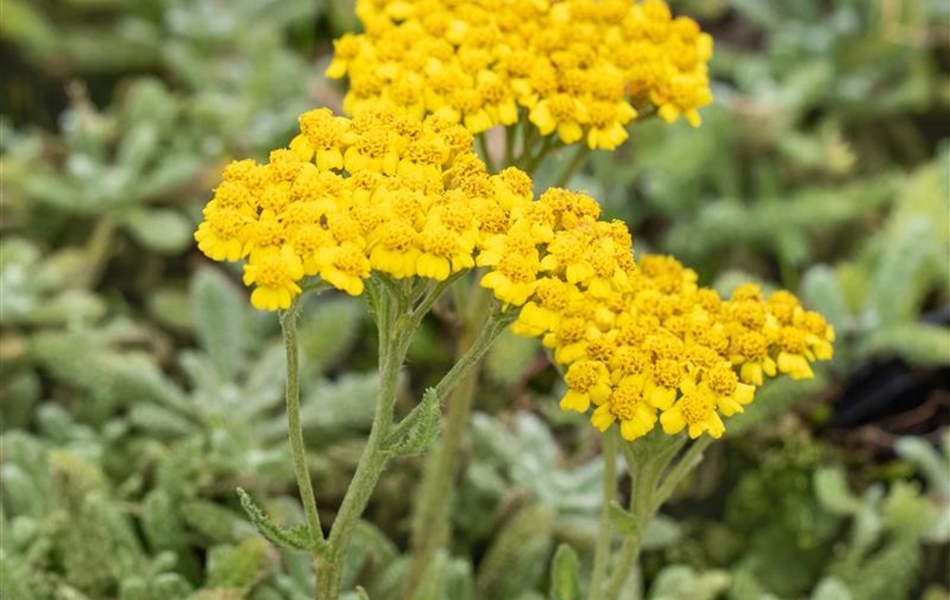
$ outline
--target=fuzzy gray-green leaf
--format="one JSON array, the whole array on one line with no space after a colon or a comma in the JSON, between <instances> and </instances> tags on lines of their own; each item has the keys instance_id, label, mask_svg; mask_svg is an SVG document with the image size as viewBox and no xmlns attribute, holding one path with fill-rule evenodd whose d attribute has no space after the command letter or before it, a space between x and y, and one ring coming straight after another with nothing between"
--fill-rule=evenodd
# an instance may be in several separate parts
<instances>
[{"instance_id":1,"label":"fuzzy gray-green leaf","mask_svg":"<svg viewBox=\"0 0 950 600\"><path fill-rule=\"evenodd\" d=\"M312 549L315 543L304 530L296 528L286 528L273 523L244 490L238 488L237 492L240 497L241 504L250 519L262 536L272 543L280 547L295 550L308 551Z\"/></svg>"},{"instance_id":2,"label":"fuzzy gray-green leaf","mask_svg":"<svg viewBox=\"0 0 950 600\"><path fill-rule=\"evenodd\" d=\"M217 269L203 269L194 276L191 287L192 312L199 342L210 356L223 381L233 380L243 365L244 340L243 331L244 298L237 291L232 283Z\"/></svg>"},{"instance_id":3,"label":"fuzzy gray-green leaf","mask_svg":"<svg viewBox=\"0 0 950 600\"><path fill-rule=\"evenodd\" d=\"M579 570L580 566L577 553L570 545L563 543L559 545L552 561L550 590L549 595L552 600L577 600L580 596Z\"/></svg>"}]
</instances>

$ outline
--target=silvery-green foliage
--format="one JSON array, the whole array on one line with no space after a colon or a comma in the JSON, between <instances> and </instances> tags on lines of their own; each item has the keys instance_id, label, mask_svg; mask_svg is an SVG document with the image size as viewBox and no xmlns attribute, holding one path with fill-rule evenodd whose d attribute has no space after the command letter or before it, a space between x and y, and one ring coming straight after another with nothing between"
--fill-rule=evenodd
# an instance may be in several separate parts
<instances>
[{"instance_id":1,"label":"silvery-green foliage","mask_svg":"<svg viewBox=\"0 0 950 600\"><path fill-rule=\"evenodd\" d=\"M457 536L472 543L492 535L498 521L506 512L526 502L554 509L554 531L557 539L569 542L579 549L590 549L597 534L603 472L603 462L599 457L575 467L567 463L548 426L532 413L518 413L510 429L499 421L481 413L472 416L472 461L467 467L461 489L456 498L453 512Z\"/></svg>"},{"instance_id":2,"label":"silvery-green foliage","mask_svg":"<svg viewBox=\"0 0 950 600\"><path fill-rule=\"evenodd\" d=\"M938 159L921 167L906 178L886 227L870 239L857 261L844 263L833 269L821 266L811 268L802 280L803 296L814 308L825 313L838 334L836 365L839 370L844 370L876 354L889 353L896 354L915 364L934 365L946 364L950 358L950 330L945 326L920 322L919 314L929 294L946 287L948 276L946 265L950 258L949 233L938 224L946 221L946 198L950 191L950 175L945 165L948 156L945 150Z\"/></svg>"},{"instance_id":3,"label":"silvery-green foliage","mask_svg":"<svg viewBox=\"0 0 950 600\"><path fill-rule=\"evenodd\" d=\"M119 226L142 247L163 254L179 253L191 243L192 225L182 212L169 205L174 193L196 176L203 163L202 155L188 148L175 134L182 124L181 104L160 80L142 78L128 89L119 105L100 113L85 99L78 100L62 119L62 151L66 156L64 164L49 161L31 146L23 144L11 149L12 169L7 170L4 179L12 185L10 199L15 205L39 202L49 210L44 216L50 226L71 218L109 215L111 227ZM93 254L105 251L93 248ZM107 243L107 238L97 242Z\"/></svg>"},{"instance_id":4,"label":"silvery-green foliage","mask_svg":"<svg viewBox=\"0 0 950 600\"><path fill-rule=\"evenodd\" d=\"M580 596L580 563L577 553L570 545L562 543L558 547L554 555L550 571L550 579L549 596L551 600L578 600Z\"/></svg>"},{"instance_id":5,"label":"silvery-green foliage","mask_svg":"<svg viewBox=\"0 0 950 600\"><path fill-rule=\"evenodd\" d=\"M556 512L550 505L534 504L522 508L502 524L486 554L478 566L475 582L476 592L480 598L512 598L535 589L546 568L553 545L554 523Z\"/></svg>"},{"instance_id":6,"label":"silvery-green foliage","mask_svg":"<svg viewBox=\"0 0 950 600\"><path fill-rule=\"evenodd\" d=\"M673 565L663 569L656 577L650 589L648 596L649 600L714 600L731 585L731 576L727 571L715 570L699 573L690 567L681 565Z\"/></svg>"},{"instance_id":7,"label":"silvery-green foliage","mask_svg":"<svg viewBox=\"0 0 950 600\"><path fill-rule=\"evenodd\" d=\"M947 498L937 489L924 489L914 483L898 479L889 485L873 484L860 494L853 491L843 468L828 463L806 446L792 445L780 453L767 457L760 472L746 472L727 503L727 524L746 535L746 548L733 566L734 577L729 597L740 600L771 594L782 599L811 592L813 598L841 598L845 600L871 600L879 598L910 599L923 563L924 549L928 543L939 542ZM941 481L946 469L935 449L904 440L900 446L928 476L928 480ZM830 535L841 541L834 545L826 545Z\"/></svg>"}]
</instances>

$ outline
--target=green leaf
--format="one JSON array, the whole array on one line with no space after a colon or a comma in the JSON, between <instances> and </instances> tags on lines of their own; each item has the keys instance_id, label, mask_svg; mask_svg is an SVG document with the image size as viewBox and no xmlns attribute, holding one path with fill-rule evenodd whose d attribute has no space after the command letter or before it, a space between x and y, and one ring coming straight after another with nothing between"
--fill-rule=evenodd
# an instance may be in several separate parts
<instances>
[{"instance_id":1,"label":"green leaf","mask_svg":"<svg viewBox=\"0 0 950 600\"><path fill-rule=\"evenodd\" d=\"M663 515L656 515L647 523L643 530L641 545L643 550L648 551L666 549L671 547L681 540L684 534L682 526L678 522L671 518Z\"/></svg>"},{"instance_id":2,"label":"green leaf","mask_svg":"<svg viewBox=\"0 0 950 600\"><path fill-rule=\"evenodd\" d=\"M639 533L640 527L633 515L625 509L615 500L608 505L608 514L612 527L618 532L624 535L634 535Z\"/></svg>"},{"instance_id":3,"label":"green leaf","mask_svg":"<svg viewBox=\"0 0 950 600\"><path fill-rule=\"evenodd\" d=\"M867 336L861 351L867 354L895 354L904 358L913 364L938 366L950 364L950 328L942 326L918 323L910 323L892 326L872 331Z\"/></svg>"},{"instance_id":4,"label":"green leaf","mask_svg":"<svg viewBox=\"0 0 950 600\"><path fill-rule=\"evenodd\" d=\"M273 565L267 554L268 550L265 541L259 538L253 537L245 540L236 546L218 546L212 550L209 560L208 587L217 587L234 588L247 592L273 569Z\"/></svg>"},{"instance_id":5,"label":"green leaf","mask_svg":"<svg viewBox=\"0 0 950 600\"><path fill-rule=\"evenodd\" d=\"M166 209L136 207L125 212L123 216L123 221L134 239L148 249L161 254L177 254L189 247L192 243L193 225L185 216L176 210Z\"/></svg>"},{"instance_id":6,"label":"green leaf","mask_svg":"<svg viewBox=\"0 0 950 600\"><path fill-rule=\"evenodd\" d=\"M495 537L479 566L476 581L477 598L513 598L522 592L533 588L545 569L553 541L553 527L556 513L553 508L542 505L532 505L522 509L506 522L502 529Z\"/></svg>"},{"instance_id":7,"label":"green leaf","mask_svg":"<svg viewBox=\"0 0 950 600\"><path fill-rule=\"evenodd\" d=\"M576 600L580 598L579 568L579 559L575 550L569 544L563 543L558 546L552 561L551 570L550 600Z\"/></svg>"},{"instance_id":8,"label":"green leaf","mask_svg":"<svg viewBox=\"0 0 950 600\"><path fill-rule=\"evenodd\" d=\"M320 296L314 298L302 312L305 317L301 321L298 337L300 341L301 354L308 371L325 372L347 355L358 340L364 317L364 306L348 297L336 297Z\"/></svg>"},{"instance_id":9,"label":"green leaf","mask_svg":"<svg viewBox=\"0 0 950 600\"><path fill-rule=\"evenodd\" d=\"M254 525L264 538L279 547L293 550L310 551L316 546L316 541L311 538L304 524L294 528L286 528L273 523L261 509L256 505L248 494L242 489L238 487L237 492L240 498L241 505Z\"/></svg>"},{"instance_id":10,"label":"green leaf","mask_svg":"<svg viewBox=\"0 0 950 600\"><path fill-rule=\"evenodd\" d=\"M862 501L851 493L843 470L836 467L826 467L817 469L813 476L814 491L817 498L824 508L835 514L843 516L851 516L856 514L861 510L863 505Z\"/></svg>"},{"instance_id":11,"label":"green leaf","mask_svg":"<svg viewBox=\"0 0 950 600\"><path fill-rule=\"evenodd\" d=\"M220 376L223 381L232 381L240 371L243 365L245 340L243 335L245 300L235 287L218 269L200 269L192 280L190 292L192 309L197 336L200 344L210 356Z\"/></svg>"},{"instance_id":12,"label":"green leaf","mask_svg":"<svg viewBox=\"0 0 950 600\"><path fill-rule=\"evenodd\" d=\"M950 465L948 465L948 457L943 456L928 442L923 438L911 436L905 436L898 439L894 446L896 451L901 458L914 466L925 478L932 489L939 493L950 494Z\"/></svg>"},{"instance_id":13,"label":"green leaf","mask_svg":"<svg viewBox=\"0 0 950 600\"><path fill-rule=\"evenodd\" d=\"M844 293L836 277L834 270L826 265L815 265L806 272L801 283L801 293L808 307L819 312L839 331L843 330L850 313Z\"/></svg>"},{"instance_id":14,"label":"green leaf","mask_svg":"<svg viewBox=\"0 0 950 600\"><path fill-rule=\"evenodd\" d=\"M658 574L651 590L651 600L712 600L717 597L730 586L733 577L727 572L718 570L698 573L691 567L683 565L673 565L665 568Z\"/></svg>"},{"instance_id":15,"label":"green leaf","mask_svg":"<svg viewBox=\"0 0 950 600\"><path fill-rule=\"evenodd\" d=\"M868 293L868 302L866 306L866 317L872 330L915 321L922 299L921 295L928 290L921 284L920 277L930 260L934 257L934 228L925 215L917 215L902 222L897 230L885 240L886 244Z\"/></svg>"},{"instance_id":16,"label":"green leaf","mask_svg":"<svg viewBox=\"0 0 950 600\"><path fill-rule=\"evenodd\" d=\"M522 378L537 356L539 349L537 342L533 339L514 335L510 330L506 330L498 338L488 352L485 361L486 372L493 380L505 385L514 385Z\"/></svg>"},{"instance_id":17,"label":"green leaf","mask_svg":"<svg viewBox=\"0 0 950 600\"><path fill-rule=\"evenodd\" d=\"M833 577L825 577L818 583L811 596L811 600L852 600L852 597L847 587L840 579Z\"/></svg>"},{"instance_id":18,"label":"green leaf","mask_svg":"<svg viewBox=\"0 0 950 600\"><path fill-rule=\"evenodd\" d=\"M413 456L423 453L435 439L438 433L441 413L440 404L435 388L429 388L424 393L422 402L401 422L386 444L387 451L396 456Z\"/></svg>"}]
</instances>

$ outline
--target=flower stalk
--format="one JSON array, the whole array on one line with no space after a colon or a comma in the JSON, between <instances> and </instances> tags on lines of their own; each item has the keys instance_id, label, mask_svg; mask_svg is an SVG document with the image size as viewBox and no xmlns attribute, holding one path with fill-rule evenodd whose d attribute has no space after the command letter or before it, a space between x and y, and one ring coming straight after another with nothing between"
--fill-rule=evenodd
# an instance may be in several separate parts
<instances>
[{"instance_id":1,"label":"flower stalk","mask_svg":"<svg viewBox=\"0 0 950 600\"><path fill-rule=\"evenodd\" d=\"M288 432L295 475L304 510L309 533L312 539L322 542L324 537L306 459L306 453L300 417L300 393L299 356L296 323L299 310L295 302L290 308L280 313L280 323L284 339L287 375L285 393L288 424Z\"/></svg>"}]
</instances>

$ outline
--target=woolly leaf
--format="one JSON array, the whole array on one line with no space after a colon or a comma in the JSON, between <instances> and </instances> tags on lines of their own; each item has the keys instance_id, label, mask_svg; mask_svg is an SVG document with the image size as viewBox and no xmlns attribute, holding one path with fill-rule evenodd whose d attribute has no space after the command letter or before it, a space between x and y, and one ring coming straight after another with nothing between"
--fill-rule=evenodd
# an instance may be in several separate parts
<instances>
[{"instance_id":1,"label":"woolly leaf","mask_svg":"<svg viewBox=\"0 0 950 600\"><path fill-rule=\"evenodd\" d=\"M153 490L146 495L141 506L141 521L143 532L150 547L153 551L164 550L179 550L185 548L187 543L178 505L169 493L160 488Z\"/></svg>"},{"instance_id":2,"label":"woolly leaf","mask_svg":"<svg viewBox=\"0 0 950 600\"><path fill-rule=\"evenodd\" d=\"M915 364L936 366L950 364L950 328L941 326L917 323L909 323L876 329L868 333L861 350L868 354L894 353Z\"/></svg>"},{"instance_id":3,"label":"woolly leaf","mask_svg":"<svg viewBox=\"0 0 950 600\"><path fill-rule=\"evenodd\" d=\"M234 543L243 538L253 534L253 529L237 514L221 504L200 499L194 499L182 503L181 512L185 522L191 527L213 541L219 543Z\"/></svg>"},{"instance_id":4,"label":"woolly leaf","mask_svg":"<svg viewBox=\"0 0 950 600\"><path fill-rule=\"evenodd\" d=\"M138 428L158 437L173 438L184 436L196 431L196 424L176 412L162 406L152 404L138 403L133 405L129 414L129 421Z\"/></svg>"},{"instance_id":5,"label":"woolly leaf","mask_svg":"<svg viewBox=\"0 0 950 600\"><path fill-rule=\"evenodd\" d=\"M914 583L921 567L923 559L920 545L914 535L895 536L882 548L869 558L847 583L851 591L854 600L908 600L911 592L915 587Z\"/></svg>"},{"instance_id":6,"label":"woolly leaf","mask_svg":"<svg viewBox=\"0 0 950 600\"><path fill-rule=\"evenodd\" d=\"M451 558L447 566L445 578L445 591L444 598L451 598L454 600L471 600L474 596L474 584L471 564L468 559L462 558Z\"/></svg>"},{"instance_id":7,"label":"woolly leaf","mask_svg":"<svg viewBox=\"0 0 950 600\"><path fill-rule=\"evenodd\" d=\"M152 595L149 589L148 582L142 577L127 577L120 583L119 592L119 600L152 600Z\"/></svg>"},{"instance_id":8,"label":"woolly leaf","mask_svg":"<svg viewBox=\"0 0 950 600\"><path fill-rule=\"evenodd\" d=\"M217 269L201 269L194 277L191 283L190 293L196 333L200 344L210 356L223 381L233 381L243 364L245 343L243 333L243 317L245 300L232 283Z\"/></svg>"},{"instance_id":9,"label":"woolly leaf","mask_svg":"<svg viewBox=\"0 0 950 600\"><path fill-rule=\"evenodd\" d=\"M840 579L833 577L826 577L821 580L814 590L811 596L811 600L852 600L851 594L848 588Z\"/></svg>"},{"instance_id":10,"label":"woolly leaf","mask_svg":"<svg viewBox=\"0 0 950 600\"><path fill-rule=\"evenodd\" d=\"M844 472L839 468L831 467L817 469L813 477L813 485L816 496L824 508L835 514L846 516L855 515L862 507L862 502L850 492Z\"/></svg>"},{"instance_id":11,"label":"woolly leaf","mask_svg":"<svg viewBox=\"0 0 950 600\"><path fill-rule=\"evenodd\" d=\"M305 529L297 528L286 528L273 523L267 516L253 501L243 489L238 487L237 492L240 498L241 504L250 519L262 536L279 547L294 550L309 551L315 547L315 542L310 538L309 534Z\"/></svg>"},{"instance_id":12,"label":"woolly leaf","mask_svg":"<svg viewBox=\"0 0 950 600\"><path fill-rule=\"evenodd\" d=\"M877 328L905 323L915 319L922 299L921 294L927 291L920 284L919 278L934 253L933 236L933 226L925 216L919 215L902 222L897 230L893 232L887 241L867 297L866 316L870 327Z\"/></svg>"},{"instance_id":13,"label":"woolly leaf","mask_svg":"<svg viewBox=\"0 0 950 600\"><path fill-rule=\"evenodd\" d=\"M569 544L563 543L558 546L553 559L551 567L551 579L549 597L553 600L576 600L580 598L579 568L579 559L575 550Z\"/></svg>"},{"instance_id":14,"label":"woolly leaf","mask_svg":"<svg viewBox=\"0 0 950 600\"><path fill-rule=\"evenodd\" d=\"M142 208L137 207L124 213L123 221L132 237L145 248L160 254L170 255L180 253L192 244L193 224L180 212L170 209Z\"/></svg>"},{"instance_id":15,"label":"woolly leaf","mask_svg":"<svg viewBox=\"0 0 950 600\"><path fill-rule=\"evenodd\" d=\"M364 317L364 306L348 297L332 297L320 296L310 303L302 318L298 336L300 342L301 354L309 371L318 372L325 372L349 352L358 339Z\"/></svg>"},{"instance_id":16,"label":"woolly leaf","mask_svg":"<svg viewBox=\"0 0 950 600\"><path fill-rule=\"evenodd\" d=\"M633 515L626 510L615 500L610 502L608 509L608 513L612 527L618 532L624 535L634 535L638 534L640 530L640 526Z\"/></svg>"},{"instance_id":17,"label":"woolly leaf","mask_svg":"<svg viewBox=\"0 0 950 600\"><path fill-rule=\"evenodd\" d=\"M438 433L441 413L439 400L435 388L430 388L425 391L422 401L400 424L386 445L388 452L397 456L413 456L423 453L434 440Z\"/></svg>"},{"instance_id":18,"label":"woolly leaf","mask_svg":"<svg viewBox=\"0 0 950 600\"><path fill-rule=\"evenodd\" d=\"M153 599L162 599L175 600L184 599L193 592L193 586L185 579L177 573L162 573L155 576L152 581L150 586Z\"/></svg>"},{"instance_id":19,"label":"woolly leaf","mask_svg":"<svg viewBox=\"0 0 950 600\"><path fill-rule=\"evenodd\" d=\"M514 385L523 377L538 355L538 347L536 341L522 336L516 336L509 330L505 330L494 343L486 356L485 361L486 372L494 381L506 385Z\"/></svg>"},{"instance_id":20,"label":"woolly leaf","mask_svg":"<svg viewBox=\"0 0 950 600\"><path fill-rule=\"evenodd\" d=\"M368 572L375 572L391 562L398 554L398 550L395 545L386 535L383 531L366 521L358 521L343 559L342 578L344 588L355 586L361 573Z\"/></svg>"},{"instance_id":21,"label":"woolly leaf","mask_svg":"<svg viewBox=\"0 0 950 600\"><path fill-rule=\"evenodd\" d=\"M272 570L273 566L268 556L266 542L260 538L252 537L247 539L235 546L219 546L212 549L209 560L208 587L234 588L247 592Z\"/></svg>"},{"instance_id":22,"label":"woolly leaf","mask_svg":"<svg viewBox=\"0 0 950 600\"><path fill-rule=\"evenodd\" d=\"M813 309L821 313L837 330L842 331L849 314L846 298L833 270L825 265L815 265L806 272L801 283L802 296L809 308Z\"/></svg>"},{"instance_id":23,"label":"woolly leaf","mask_svg":"<svg viewBox=\"0 0 950 600\"><path fill-rule=\"evenodd\" d=\"M950 494L950 466L946 457L942 456L930 443L919 437L905 436L898 439L895 445L895 450L901 458L914 466L926 479L930 487L939 493Z\"/></svg>"},{"instance_id":24,"label":"woolly leaf","mask_svg":"<svg viewBox=\"0 0 950 600\"><path fill-rule=\"evenodd\" d=\"M447 569L449 561L449 557L447 553L444 549L439 549L436 553L431 562L426 568L425 574L412 596L411 600L438 600L448 597L445 593L445 582L447 575Z\"/></svg>"},{"instance_id":25,"label":"woolly leaf","mask_svg":"<svg viewBox=\"0 0 950 600\"><path fill-rule=\"evenodd\" d=\"M717 597L730 586L732 579L728 572L722 571L711 571L703 573L697 573L692 567L681 565L673 565L665 568L658 574L652 587L650 596L651 600L712 600Z\"/></svg>"},{"instance_id":26,"label":"woolly leaf","mask_svg":"<svg viewBox=\"0 0 950 600\"><path fill-rule=\"evenodd\" d=\"M534 505L522 509L506 522L501 531L497 534L479 566L476 581L476 592L478 597L493 598L514 598L522 591L533 588L545 568L553 542L552 537L555 512L550 506Z\"/></svg>"},{"instance_id":27,"label":"woolly leaf","mask_svg":"<svg viewBox=\"0 0 950 600\"><path fill-rule=\"evenodd\" d=\"M661 515L656 515L648 522L644 528L641 543L642 550L656 550L669 548L678 542L683 536L683 528L674 519Z\"/></svg>"}]
</instances>

